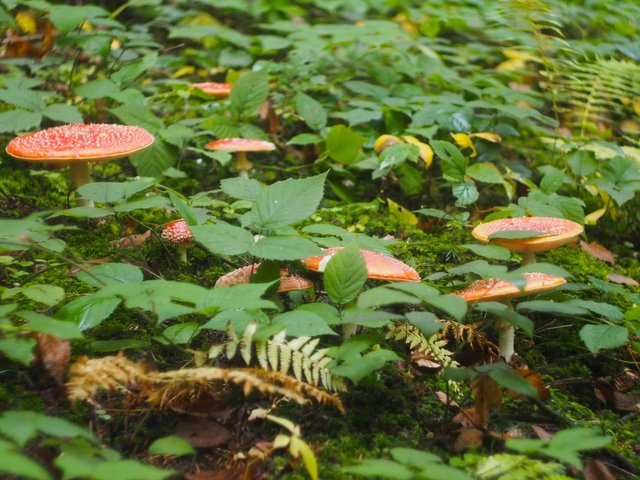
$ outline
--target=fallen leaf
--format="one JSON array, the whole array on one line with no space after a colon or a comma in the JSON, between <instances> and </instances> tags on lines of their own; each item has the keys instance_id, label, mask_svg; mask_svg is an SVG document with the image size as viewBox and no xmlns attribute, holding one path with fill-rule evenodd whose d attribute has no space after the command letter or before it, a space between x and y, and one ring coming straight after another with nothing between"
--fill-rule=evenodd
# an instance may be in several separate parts
<instances>
[{"instance_id":1,"label":"fallen leaf","mask_svg":"<svg viewBox=\"0 0 640 480\"><path fill-rule=\"evenodd\" d=\"M439 369L442 365L438 362L428 355L423 354L419 353L412 353L410 358L413 363L418 366L421 367L433 369Z\"/></svg>"},{"instance_id":2,"label":"fallen leaf","mask_svg":"<svg viewBox=\"0 0 640 480\"><path fill-rule=\"evenodd\" d=\"M231 438L231 432L226 428L214 420L208 419L187 417L180 420L173 434L185 440L195 448L209 448L218 447L227 443Z\"/></svg>"},{"instance_id":3,"label":"fallen leaf","mask_svg":"<svg viewBox=\"0 0 640 480\"><path fill-rule=\"evenodd\" d=\"M615 480L615 478L606 465L602 461L593 459L587 462L584 475L584 480Z\"/></svg>"},{"instance_id":4,"label":"fallen leaf","mask_svg":"<svg viewBox=\"0 0 640 480\"><path fill-rule=\"evenodd\" d=\"M632 396L619 391L613 386L603 379L596 379L594 390L597 398L604 404L606 408L612 409L624 412L640 412L640 395Z\"/></svg>"},{"instance_id":5,"label":"fallen leaf","mask_svg":"<svg viewBox=\"0 0 640 480\"><path fill-rule=\"evenodd\" d=\"M481 419L476 410L474 406L469 408L462 409L452 418L452 422L461 424L464 427L481 427L482 425Z\"/></svg>"},{"instance_id":6,"label":"fallen leaf","mask_svg":"<svg viewBox=\"0 0 640 480\"><path fill-rule=\"evenodd\" d=\"M90 267L94 265L98 265L100 264L107 263L112 260L112 257L107 256L109 257L104 257L96 259L92 259L85 262L84 261L83 267ZM80 268L76 267L74 267L69 270L68 275L71 276L75 276L80 270Z\"/></svg>"},{"instance_id":7,"label":"fallen leaf","mask_svg":"<svg viewBox=\"0 0 640 480\"><path fill-rule=\"evenodd\" d=\"M484 438L484 433L480 430L473 428L463 428L458 435L452 447L454 452L459 453L470 448L478 447L482 445Z\"/></svg>"},{"instance_id":8,"label":"fallen leaf","mask_svg":"<svg viewBox=\"0 0 640 480\"><path fill-rule=\"evenodd\" d=\"M542 379L539 373L536 372L527 368L521 369L513 369L514 373L524 378L529 383L537 389L540 400L548 400L550 396L548 388L545 387L545 383ZM509 393L512 398L522 398L522 396L510 390L509 389Z\"/></svg>"},{"instance_id":9,"label":"fallen leaf","mask_svg":"<svg viewBox=\"0 0 640 480\"><path fill-rule=\"evenodd\" d=\"M615 262L615 256L613 253L597 242L593 242L587 243L580 239L580 246L582 250L588 253L595 258L609 263L613 265Z\"/></svg>"},{"instance_id":10,"label":"fallen leaf","mask_svg":"<svg viewBox=\"0 0 640 480\"><path fill-rule=\"evenodd\" d=\"M129 235L123 237L117 240L110 242L110 245L113 246L123 248L138 248L149 238L151 234L151 230L147 230L147 231L141 234L137 234Z\"/></svg>"},{"instance_id":11,"label":"fallen leaf","mask_svg":"<svg viewBox=\"0 0 640 480\"><path fill-rule=\"evenodd\" d=\"M542 440L547 440L552 439L553 435L552 433L537 425L532 425L532 429L538 438Z\"/></svg>"},{"instance_id":12,"label":"fallen leaf","mask_svg":"<svg viewBox=\"0 0 640 480\"><path fill-rule=\"evenodd\" d=\"M459 404L454 400L453 400L451 396L446 396L448 395L444 392L439 390L435 393L440 402L444 404L448 404L450 407L459 408Z\"/></svg>"},{"instance_id":13,"label":"fallen leaf","mask_svg":"<svg viewBox=\"0 0 640 480\"><path fill-rule=\"evenodd\" d=\"M479 421L482 426L486 426L488 424L490 413L493 408L501 405L502 399L502 393L496 382L487 375L476 376L472 381L471 386L474 397L474 407L478 416Z\"/></svg>"},{"instance_id":14,"label":"fallen leaf","mask_svg":"<svg viewBox=\"0 0 640 480\"><path fill-rule=\"evenodd\" d=\"M205 470L192 473L185 473L184 476L185 480L235 480L243 478L244 469L240 467L235 467L235 468L219 470Z\"/></svg>"},{"instance_id":15,"label":"fallen leaf","mask_svg":"<svg viewBox=\"0 0 640 480\"><path fill-rule=\"evenodd\" d=\"M636 287L640 286L639 282L632 278L621 275L615 273L607 274L607 279L614 283L626 285Z\"/></svg>"},{"instance_id":16,"label":"fallen leaf","mask_svg":"<svg viewBox=\"0 0 640 480\"><path fill-rule=\"evenodd\" d=\"M71 353L71 347L70 342L58 338L54 336L41 333L35 333L34 336L37 341L37 361L41 362L47 372L55 381L59 386L63 386L64 382L64 375L66 367L70 359Z\"/></svg>"}]
</instances>

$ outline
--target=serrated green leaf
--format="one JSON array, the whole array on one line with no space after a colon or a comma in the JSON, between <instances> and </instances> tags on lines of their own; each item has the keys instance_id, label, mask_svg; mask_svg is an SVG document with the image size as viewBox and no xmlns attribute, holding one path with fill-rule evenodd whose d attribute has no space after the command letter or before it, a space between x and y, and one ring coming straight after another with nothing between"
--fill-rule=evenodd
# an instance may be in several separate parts
<instances>
[{"instance_id":1,"label":"serrated green leaf","mask_svg":"<svg viewBox=\"0 0 640 480\"><path fill-rule=\"evenodd\" d=\"M327 115L323 106L313 98L301 92L296 95L296 110L310 128L314 130L321 130L326 126L327 120Z\"/></svg>"},{"instance_id":2,"label":"serrated green leaf","mask_svg":"<svg viewBox=\"0 0 640 480\"><path fill-rule=\"evenodd\" d=\"M511 254L509 250L505 247L497 245L483 245L469 244L465 244L460 247L470 250L477 255L482 256L486 258L499 260L506 261L510 260Z\"/></svg>"},{"instance_id":3,"label":"serrated green leaf","mask_svg":"<svg viewBox=\"0 0 640 480\"><path fill-rule=\"evenodd\" d=\"M314 256L322 255L323 251L312 241L302 237L291 235L271 236L265 237L259 240L249 249L249 253L259 258L274 260L295 260L302 259Z\"/></svg>"},{"instance_id":4,"label":"serrated green leaf","mask_svg":"<svg viewBox=\"0 0 640 480\"><path fill-rule=\"evenodd\" d=\"M348 165L352 164L357 158L359 151L365 140L365 138L359 135L351 129L343 125L336 125L330 129L326 139L326 154L333 159L338 162Z\"/></svg>"},{"instance_id":5,"label":"serrated green leaf","mask_svg":"<svg viewBox=\"0 0 640 480\"><path fill-rule=\"evenodd\" d=\"M324 272L324 286L332 302L342 305L351 301L357 297L364 285L367 279L367 268L364 258L356 244L351 244L332 256L327 265Z\"/></svg>"},{"instance_id":6,"label":"serrated green leaf","mask_svg":"<svg viewBox=\"0 0 640 480\"><path fill-rule=\"evenodd\" d=\"M261 184L257 180L240 177L234 177L221 180L220 184L223 192L232 197L244 200L253 201L257 198L262 188Z\"/></svg>"},{"instance_id":7,"label":"serrated green leaf","mask_svg":"<svg viewBox=\"0 0 640 480\"><path fill-rule=\"evenodd\" d=\"M179 437L173 436L168 436L155 440L149 447L149 455L171 455L178 456L191 455L196 453L195 449L185 440Z\"/></svg>"},{"instance_id":8,"label":"serrated green leaf","mask_svg":"<svg viewBox=\"0 0 640 480\"><path fill-rule=\"evenodd\" d=\"M203 225L191 226L190 229L196 241L201 244L208 250L213 253L219 255L239 255L247 252L254 243L254 239L250 232L240 227L220 222L213 225L207 224Z\"/></svg>"},{"instance_id":9,"label":"serrated green leaf","mask_svg":"<svg viewBox=\"0 0 640 480\"><path fill-rule=\"evenodd\" d=\"M7 111L0 113L0 132L19 132L29 130L39 126L42 120L42 114L37 112L33 112L20 109L13 110Z\"/></svg>"},{"instance_id":10,"label":"serrated green leaf","mask_svg":"<svg viewBox=\"0 0 640 480\"><path fill-rule=\"evenodd\" d=\"M600 350L614 348L624 345L627 340L630 332L624 327L613 325L604 324L602 325L585 325L580 331L580 337L591 352L595 354Z\"/></svg>"},{"instance_id":11,"label":"serrated green leaf","mask_svg":"<svg viewBox=\"0 0 640 480\"><path fill-rule=\"evenodd\" d=\"M241 77L234 83L229 97L232 111L240 118L246 118L256 115L261 105L267 98L269 93L268 76L266 72L262 71L252 72L247 73Z\"/></svg>"}]
</instances>

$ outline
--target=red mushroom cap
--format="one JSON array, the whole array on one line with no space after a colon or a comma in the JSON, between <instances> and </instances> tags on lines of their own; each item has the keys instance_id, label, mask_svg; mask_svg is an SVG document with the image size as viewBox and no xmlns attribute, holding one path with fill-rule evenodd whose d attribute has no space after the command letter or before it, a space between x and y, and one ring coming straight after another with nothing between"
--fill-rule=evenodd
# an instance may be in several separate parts
<instances>
[{"instance_id":1,"label":"red mushroom cap","mask_svg":"<svg viewBox=\"0 0 640 480\"><path fill-rule=\"evenodd\" d=\"M194 238L190 230L187 225L186 221L182 219L174 220L163 227L161 238L166 241L173 244L188 244L193 242Z\"/></svg>"},{"instance_id":2,"label":"red mushroom cap","mask_svg":"<svg viewBox=\"0 0 640 480\"><path fill-rule=\"evenodd\" d=\"M22 160L36 162L66 164L73 161L94 162L122 158L143 150L150 146L154 141L154 137L143 128L132 126L112 124L69 124L15 137L6 147L7 153Z\"/></svg>"},{"instance_id":3,"label":"red mushroom cap","mask_svg":"<svg viewBox=\"0 0 640 480\"><path fill-rule=\"evenodd\" d=\"M454 292L453 294L461 297L466 301L470 303L481 301L503 301L522 296L535 294L550 290L566 283L565 279L561 277L542 273L524 273L525 283L523 291L515 285L507 281L494 279L484 280L478 280L465 289L460 291Z\"/></svg>"},{"instance_id":4,"label":"red mushroom cap","mask_svg":"<svg viewBox=\"0 0 640 480\"><path fill-rule=\"evenodd\" d=\"M222 98L226 97L231 93L232 85L228 83L205 82L203 83L196 83L191 85L191 88L197 88L208 94L213 96L217 98Z\"/></svg>"},{"instance_id":5,"label":"red mushroom cap","mask_svg":"<svg viewBox=\"0 0 640 480\"><path fill-rule=\"evenodd\" d=\"M241 152L266 151L271 151L276 148L275 144L267 141L253 139L237 138L225 138L208 143L206 147L212 150L221 150Z\"/></svg>"},{"instance_id":6,"label":"red mushroom cap","mask_svg":"<svg viewBox=\"0 0 640 480\"><path fill-rule=\"evenodd\" d=\"M226 287L241 284L249 284L251 276L257 272L260 264L258 263L240 268L226 274L218 279L215 284L215 287ZM280 282L277 292L284 292L298 290L305 290L313 287L313 283L307 279L299 276L290 274L286 268L280 268Z\"/></svg>"},{"instance_id":7,"label":"red mushroom cap","mask_svg":"<svg viewBox=\"0 0 640 480\"><path fill-rule=\"evenodd\" d=\"M535 252L549 250L573 242L583 231L582 225L572 221L561 218L549 217L520 217L501 219L481 224L474 228L472 234L475 238L484 243L493 243L505 246L513 251L522 252ZM521 239L489 239L490 235L498 231L520 230L544 233L546 236Z\"/></svg>"},{"instance_id":8,"label":"red mushroom cap","mask_svg":"<svg viewBox=\"0 0 640 480\"><path fill-rule=\"evenodd\" d=\"M369 250L359 249L365 260L368 274L368 278L381 280L396 281L419 282L420 278L419 274L411 267L397 259ZM323 271L332 255L342 249L342 247L336 247L332 248L324 249L327 255L323 256L316 256L301 260L305 267L313 271Z\"/></svg>"}]
</instances>

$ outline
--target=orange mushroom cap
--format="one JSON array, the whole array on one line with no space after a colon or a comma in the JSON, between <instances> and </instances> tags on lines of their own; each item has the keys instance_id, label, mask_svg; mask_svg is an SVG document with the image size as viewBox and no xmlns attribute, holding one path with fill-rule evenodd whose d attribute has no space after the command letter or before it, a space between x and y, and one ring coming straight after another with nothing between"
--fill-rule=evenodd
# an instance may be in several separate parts
<instances>
[{"instance_id":1,"label":"orange mushroom cap","mask_svg":"<svg viewBox=\"0 0 640 480\"><path fill-rule=\"evenodd\" d=\"M185 220L179 219L166 224L163 229L161 236L163 240L173 244L189 244L194 242L194 238Z\"/></svg>"},{"instance_id":2,"label":"orange mushroom cap","mask_svg":"<svg viewBox=\"0 0 640 480\"><path fill-rule=\"evenodd\" d=\"M73 162L93 162L109 160L125 157L148 148L154 141L154 136L141 127L112 124L68 124L27 134L17 137L10 141L6 148L7 153L16 158L26 161L59 164L67 164Z\"/></svg>"},{"instance_id":3,"label":"orange mushroom cap","mask_svg":"<svg viewBox=\"0 0 640 480\"><path fill-rule=\"evenodd\" d=\"M563 218L547 217L519 217L501 219L481 224L474 228L472 235L478 240L484 243L492 243L502 245L515 252L536 252L548 250L573 242L584 230L583 226L575 222ZM525 230L544 233L545 236L520 239L489 239L490 235L496 232L507 231L512 230Z\"/></svg>"},{"instance_id":4,"label":"orange mushroom cap","mask_svg":"<svg viewBox=\"0 0 640 480\"><path fill-rule=\"evenodd\" d=\"M494 279L484 280L478 280L465 289L460 291L454 292L453 294L461 297L467 302L471 303L479 301L503 301L522 296L532 295L550 290L566 283L565 279L558 276L541 273L524 273L525 285L522 290L515 285L507 281Z\"/></svg>"},{"instance_id":5,"label":"orange mushroom cap","mask_svg":"<svg viewBox=\"0 0 640 480\"><path fill-rule=\"evenodd\" d=\"M419 274L411 267L397 259L370 250L360 249L361 253L364 257L368 274L368 278L381 280L396 281L419 282L420 278ZM323 271L331 257L343 247L325 248L326 255L322 256L316 256L301 260L306 268L315 271Z\"/></svg>"},{"instance_id":6,"label":"orange mushroom cap","mask_svg":"<svg viewBox=\"0 0 640 480\"><path fill-rule=\"evenodd\" d=\"M266 141L254 139L236 138L225 138L208 143L206 147L212 150L221 150L241 152L266 151L272 151L277 147L273 143Z\"/></svg>"},{"instance_id":7,"label":"orange mushroom cap","mask_svg":"<svg viewBox=\"0 0 640 480\"><path fill-rule=\"evenodd\" d=\"M226 274L218 279L215 284L215 287L226 287L241 284L248 284L252 275L256 273L260 265L258 263L240 268ZM284 292L298 290L305 290L313 287L313 283L309 280L297 275L293 275L285 268L280 268L280 282L277 292Z\"/></svg>"},{"instance_id":8,"label":"orange mushroom cap","mask_svg":"<svg viewBox=\"0 0 640 480\"><path fill-rule=\"evenodd\" d=\"M207 82L202 83L196 83L191 85L191 89L197 88L208 94L213 96L217 98L222 98L227 97L230 93L232 88L232 84L227 83Z\"/></svg>"}]
</instances>

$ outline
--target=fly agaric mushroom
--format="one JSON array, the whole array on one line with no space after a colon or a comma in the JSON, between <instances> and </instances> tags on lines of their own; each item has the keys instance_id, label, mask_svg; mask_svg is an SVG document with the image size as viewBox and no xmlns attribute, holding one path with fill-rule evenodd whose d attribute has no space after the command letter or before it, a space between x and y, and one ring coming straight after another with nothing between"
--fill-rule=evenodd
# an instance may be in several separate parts
<instances>
[{"instance_id":1,"label":"fly agaric mushroom","mask_svg":"<svg viewBox=\"0 0 640 480\"><path fill-rule=\"evenodd\" d=\"M359 249L364 258L367 270L367 276L372 279L392 281L420 282L420 275L412 268L399 260L380 253L364 249ZM343 248L341 247L324 249L327 255L321 256L314 256L301 261L307 269L318 272L323 272L332 256Z\"/></svg>"},{"instance_id":2,"label":"fly agaric mushroom","mask_svg":"<svg viewBox=\"0 0 640 480\"><path fill-rule=\"evenodd\" d=\"M252 275L256 273L260 265L258 263L240 268L226 274L218 279L215 284L215 287L226 287L234 285L249 283ZM304 290L314 287L312 282L300 276L291 274L286 268L280 268L280 283L277 290L279 292L285 292L297 290Z\"/></svg>"},{"instance_id":3,"label":"fly agaric mushroom","mask_svg":"<svg viewBox=\"0 0 640 480\"><path fill-rule=\"evenodd\" d=\"M267 141L253 139L237 138L225 138L208 143L206 147L212 150L237 152L234 168L242 177L248 177L247 172L252 168L252 163L247 159L246 152L272 151L276 148L275 144Z\"/></svg>"},{"instance_id":4,"label":"fly agaric mushroom","mask_svg":"<svg viewBox=\"0 0 640 480\"><path fill-rule=\"evenodd\" d=\"M190 230L187 225L186 221L182 219L173 221L164 226L161 237L163 240L176 246L180 259L183 263L187 263L187 249L193 245L194 238Z\"/></svg>"},{"instance_id":5,"label":"fly agaric mushroom","mask_svg":"<svg viewBox=\"0 0 640 480\"><path fill-rule=\"evenodd\" d=\"M481 301L495 301L505 303L509 309L514 310L509 300L519 297L532 295L548 291L566 283L565 279L561 277L542 273L524 273L525 284L522 290L509 281L493 279L476 281L463 290L452 293L461 297L468 303L473 303ZM512 324L501 319L497 325L499 336L499 353L508 363L514 352L514 346L515 330Z\"/></svg>"},{"instance_id":6,"label":"fly agaric mushroom","mask_svg":"<svg viewBox=\"0 0 640 480\"><path fill-rule=\"evenodd\" d=\"M565 219L550 217L519 217L501 219L481 224L474 228L472 235L478 240L484 243L491 243L503 246L514 252L521 252L523 256L522 265L535 263L535 252L546 251L566 244L573 243L584 230L581 224ZM519 231L537 233L541 235L524 238L491 238L494 233L509 231Z\"/></svg>"},{"instance_id":7,"label":"fly agaric mushroom","mask_svg":"<svg viewBox=\"0 0 640 480\"><path fill-rule=\"evenodd\" d=\"M70 167L71 187L75 189L83 185L91 182L89 164L95 162L119 159L141 151L149 147L154 141L154 137L143 128L133 126L110 124L68 124L27 134L17 137L10 141L6 148L8 154L18 159L29 162L55 164ZM92 202L80 198L78 204L85 206L93 206Z\"/></svg>"},{"instance_id":8,"label":"fly agaric mushroom","mask_svg":"<svg viewBox=\"0 0 640 480\"><path fill-rule=\"evenodd\" d=\"M230 93L232 88L232 84L227 83L207 82L202 83L196 83L191 85L192 90L193 89L197 88L210 95L217 98L223 98L227 97Z\"/></svg>"}]
</instances>

